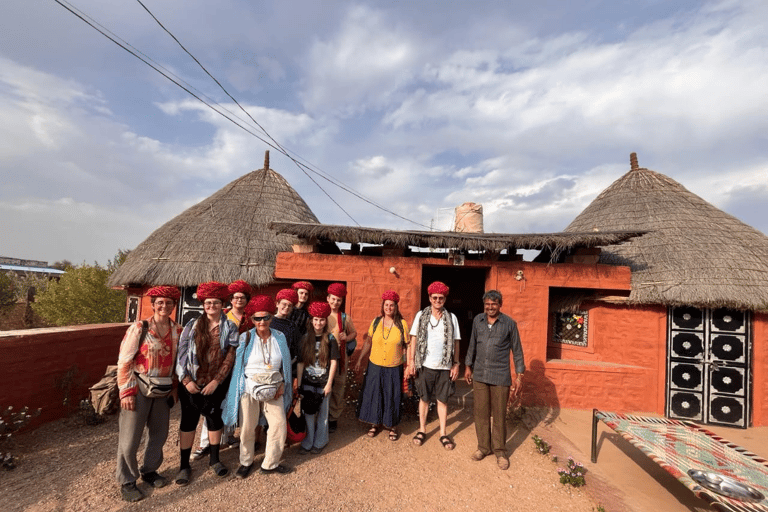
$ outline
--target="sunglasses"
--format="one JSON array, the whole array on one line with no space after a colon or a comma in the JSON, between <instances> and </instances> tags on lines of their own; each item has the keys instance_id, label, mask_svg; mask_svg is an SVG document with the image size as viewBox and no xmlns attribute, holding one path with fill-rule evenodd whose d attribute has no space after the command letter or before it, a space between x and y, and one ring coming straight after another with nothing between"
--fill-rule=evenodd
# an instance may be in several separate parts
<instances>
[{"instance_id":1,"label":"sunglasses","mask_svg":"<svg viewBox=\"0 0 768 512\"><path fill-rule=\"evenodd\" d=\"M266 316L256 317L258 316L253 316L252 319L253 322L256 323L263 321L268 321L271 319L271 315L264 315Z\"/></svg>"}]
</instances>

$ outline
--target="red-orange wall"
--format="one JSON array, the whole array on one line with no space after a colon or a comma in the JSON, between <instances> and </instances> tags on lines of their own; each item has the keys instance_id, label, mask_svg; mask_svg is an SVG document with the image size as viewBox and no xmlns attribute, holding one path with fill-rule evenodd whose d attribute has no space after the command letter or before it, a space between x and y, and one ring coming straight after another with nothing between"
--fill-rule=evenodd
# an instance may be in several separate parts
<instances>
[{"instance_id":1,"label":"red-orange wall","mask_svg":"<svg viewBox=\"0 0 768 512\"><path fill-rule=\"evenodd\" d=\"M768 425L768 314L753 314L753 425L757 426Z\"/></svg>"},{"instance_id":2,"label":"red-orange wall","mask_svg":"<svg viewBox=\"0 0 768 512\"><path fill-rule=\"evenodd\" d=\"M587 348L560 346L556 357L547 356L552 334L549 295L551 287L630 291L630 270L626 267L595 265L473 261L467 260L465 267L488 268L485 289L500 290L504 297L502 311L517 321L523 344L527 369L523 400L530 405L543 405L585 409L597 408L611 411L665 414L667 310L664 306L628 306L593 302L582 305L589 311L589 343ZM348 301L346 307L361 333L379 313L381 291L395 289L401 296L401 311L410 324L420 305L422 265L452 267L451 262L441 258L389 257L280 253L277 259L275 275L277 279L343 281L348 284ZM768 425L768 314L755 314L753 325L753 425ZM522 270L525 278L521 282L515 279L518 270ZM389 273L389 267L395 267L397 274Z\"/></svg>"},{"instance_id":3,"label":"red-orange wall","mask_svg":"<svg viewBox=\"0 0 768 512\"><path fill-rule=\"evenodd\" d=\"M0 358L3 362L3 370L0 374L0 407L13 406L15 410L28 405L31 411L42 407L41 416L34 421L33 425L53 420L67 415L78 405L80 400L88 397L88 388L97 382L103 376L107 366L116 364L120 344L128 324L101 324L56 328L34 329L19 331L0 332ZM64 393L56 385L75 364L77 366L70 395L72 407L63 406Z\"/></svg>"}]
</instances>

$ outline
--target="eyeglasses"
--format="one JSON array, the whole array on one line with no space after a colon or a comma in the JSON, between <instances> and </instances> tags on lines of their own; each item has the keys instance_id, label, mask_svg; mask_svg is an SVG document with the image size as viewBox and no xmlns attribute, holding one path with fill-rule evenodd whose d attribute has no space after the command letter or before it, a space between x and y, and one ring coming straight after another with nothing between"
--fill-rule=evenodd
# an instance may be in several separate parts
<instances>
[{"instance_id":1,"label":"eyeglasses","mask_svg":"<svg viewBox=\"0 0 768 512\"><path fill-rule=\"evenodd\" d=\"M232 300L246 300L248 299L244 296L233 296Z\"/></svg>"},{"instance_id":2,"label":"eyeglasses","mask_svg":"<svg viewBox=\"0 0 768 512\"><path fill-rule=\"evenodd\" d=\"M204 306L207 307L211 307L220 305L223 303L219 300L208 300L204 301Z\"/></svg>"},{"instance_id":3,"label":"eyeglasses","mask_svg":"<svg viewBox=\"0 0 768 512\"><path fill-rule=\"evenodd\" d=\"M263 321L267 321L271 320L271 315L267 315L259 317L255 316L252 317L252 321L255 323L261 322Z\"/></svg>"},{"instance_id":4,"label":"eyeglasses","mask_svg":"<svg viewBox=\"0 0 768 512\"><path fill-rule=\"evenodd\" d=\"M447 299L446 298L445 296L441 296L433 295L434 296L430 296L430 299L437 302L443 302Z\"/></svg>"}]
</instances>

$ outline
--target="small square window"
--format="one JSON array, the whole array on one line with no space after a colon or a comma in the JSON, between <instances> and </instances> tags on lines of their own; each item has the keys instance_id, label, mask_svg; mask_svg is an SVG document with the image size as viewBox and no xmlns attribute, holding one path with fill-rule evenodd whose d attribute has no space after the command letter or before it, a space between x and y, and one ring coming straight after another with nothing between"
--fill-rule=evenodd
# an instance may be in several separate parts
<instances>
[{"instance_id":1,"label":"small square window","mask_svg":"<svg viewBox=\"0 0 768 512\"><path fill-rule=\"evenodd\" d=\"M555 313L554 330L553 342L557 343L585 347L588 345L588 312L584 311L574 313Z\"/></svg>"}]
</instances>

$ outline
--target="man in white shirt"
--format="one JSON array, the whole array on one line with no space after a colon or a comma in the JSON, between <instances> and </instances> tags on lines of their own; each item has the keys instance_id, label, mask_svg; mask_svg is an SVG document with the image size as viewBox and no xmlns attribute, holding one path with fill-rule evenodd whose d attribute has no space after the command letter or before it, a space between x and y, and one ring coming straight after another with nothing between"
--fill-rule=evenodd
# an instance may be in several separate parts
<instances>
[{"instance_id":1,"label":"man in white shirt","mask_svg":"<svg viewBox=\"0 0 768 512\"><path fill-rule=\"evenodd\" d=\"M444 306L449 290L444 283L437 281L428 286L430 306L417 313L410 332L411 340L408 349L408 376L416 376L416 389L420 397L419 408L420 427L412 442L418 446L423 444L426 438L426 420L430 402L436 399L440 430L440 441L445 449L452 450L456 445L446 432L448 399L455 392L455 382L459 374L459 351L460 333L456 316L446 310Z\"/></svg>"}]
</instances>

